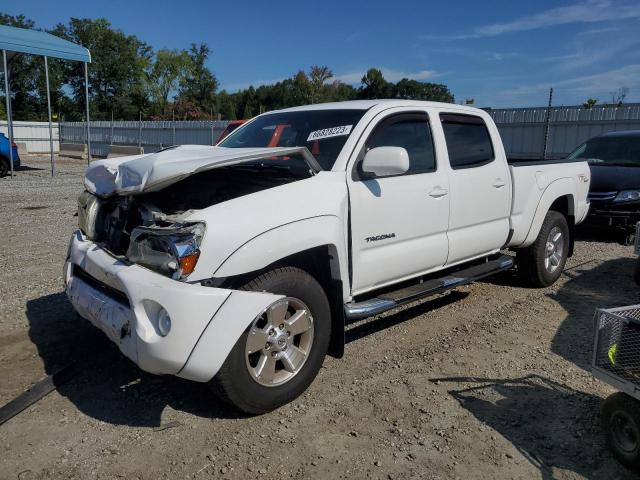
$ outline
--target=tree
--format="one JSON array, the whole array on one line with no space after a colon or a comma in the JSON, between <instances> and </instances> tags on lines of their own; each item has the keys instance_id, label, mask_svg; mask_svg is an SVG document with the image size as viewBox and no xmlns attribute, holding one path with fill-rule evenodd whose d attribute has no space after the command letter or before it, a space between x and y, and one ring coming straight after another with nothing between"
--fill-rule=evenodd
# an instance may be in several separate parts
<instances>
[{"instance_id":1,"label":"tree","mask_svg":"<svg viewBox=\"0 0 640 480\"><path fill-rule=\"evenodd\" d=\"M176 91L177 87L188 76L191 63L191 59L185 51L162 49L157 52L154 61L147 73L147 83L150 95L154 102L157 112L163 116L167 114L167 107L170 94Z\"/></svg>"},{"instance_id":2,"label":"tree","mask_svg":"<svg viewBox=\"0 0 640 480\"><path fill-rule=\"evenodd\" d=\"M68 25L59 24L50 33L87 47L92 54L92 62L89 66L89 88L92 117L98 119L110 118L112 110L117 118L135 118L138 111L146 105L146 94L144 90L144 72L152 56L151 48L134 36L125 35L122 31L112 29L109 21L103 18L97 19L83 19L71 18ZM67 119L82 119L84 110L84 68L81 62L65 62L65 78L71 89L75 101L73 111L67 112Z\"/></svg>"},{"instance_id":3,"label":"tree","mask_svg":"<svg viewBox=\"0 0 640 480\"><path fill-rule=\"evenodd\" d=\"M422 100L454 103L454 97L451 93L446 85L423 82L404 78L392 87L394 98Z\"/></svg>"},{"instance_id":4,"label":"tree","mask_svg":"<svg viewBox=\"0 0 640 480\"><path fill-rule=\"evenodd\" d=\"M323 101L325 86L326 81L333 77L332 71L326 66L317 66L315 65L310 67L310 69L308 77L311 88L311 103L317 103Z\"/></svg>"},{"instance_id":5,"label":"tree","mask_svg":"<svg viewBox=\"0 0 640 480\"><path fill-rule=\"evenodd\" d=\"M362 86L359 91L360 98L367 99L379 99L391 97L391 85L384 78L383 74L379 69L371 68L366 73L361 80Z\"/></svg>"},{"instance_id":6,"label":"tree","mask_svg":"<svg viewBox=\"0 0 640 480\"><path fill-rule=\"evenodd\" d=\"M12 107L13 117L22 120L36 120L41 118L46 111L46 104L42 105L39 95L36 80L41 72L44 77L44 67L42 58L30 55L17 55L12 59L9 69L10 87L12 99ZM21 28L35 29L35 22L22 15L13 16L0 13L0 24ZM52 84L55 91L60 86ZM5 99L3 94L1 98L4 106Z\"/></svg>"},{"instance_id":7,"label":"tree","mask_svg":"<svg viewBox=\"0 0 640 480\"><path fill-rule=\"evenodd\" d=\"M193 42L187 54L190 60L188 72L180 83L179 98L193 103L196 109L207 114L212 110L215 110L216 103L215 94L219 84L215 76L208 68L205 64L210 52L209 48L205 42L198 45Z\"/></svg>"},{"instance_id":8,"label":"tree","mask_svg":"<svg viewBox=\"0 0 640 480\"><path fill-rule=\"evenodd\" d=\"M619 89L611 93L612 97L612 104L614 105L618 105L618 106L622 105L628 94L630 88L622 86L624 87L617 88Z\"/></svg>"},{"instance_id":9,"label":"tree","mask_svg":"<svg viewBox=\"0 0 640 480\"><path fill-rule=\"evenodd\" d=\"M597 104L598 100L593 98L589 98L583 103L582 107L586 109L590 109L592 108Z\"/></svg>"}]
</instances>

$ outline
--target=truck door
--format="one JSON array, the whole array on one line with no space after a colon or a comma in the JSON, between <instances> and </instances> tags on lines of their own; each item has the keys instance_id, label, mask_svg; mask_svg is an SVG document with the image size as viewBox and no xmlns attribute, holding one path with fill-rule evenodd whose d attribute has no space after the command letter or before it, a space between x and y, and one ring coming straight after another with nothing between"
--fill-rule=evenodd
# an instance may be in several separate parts
<instances>
[{"instance_id":1,"label":"truck door","mask_svg":"<svg viewBox=\"0 0 640 480\"><path fill-rule=\"evenodd\" d=\"M357 294L444 266L447 258L448 244L446 233L449 215L449 195L448 170L440 167L431 133L430 120L426 111L413 110L400 113L386 114L367 128L357 148L358 155L352 170L348 174L350 202L352 263L352 293ZM383 146L405 147L409 155L410 170L401 175L363 179L361 165L367 150Z\"/></svg>"},{"instance_id":2,"label":"truck door","mask_svg":"<svg viewBox=\"0 0 640 480\"><path fill-rule=\"evenodd\" d=\"M486 123L480 116L454 113L439 113L445 139L451 171L450 176L450 219L448 231L449 253L447 264L453 264L499 250L507 240L509 229L509 219L511 204L511 181L507 163L501 148L495 148ZM492 125L494 138L499 138L497 131Z\"/></svg>"}]
</instances>

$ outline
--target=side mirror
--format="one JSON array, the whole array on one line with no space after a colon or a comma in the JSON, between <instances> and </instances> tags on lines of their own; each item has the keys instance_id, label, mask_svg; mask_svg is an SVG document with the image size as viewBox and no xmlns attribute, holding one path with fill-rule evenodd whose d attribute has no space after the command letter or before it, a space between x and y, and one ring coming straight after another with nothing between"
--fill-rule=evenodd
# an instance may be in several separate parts
<instances>
[{"instance_id":1,"label":"side mirror","mask_svg":"<svg viewBox=\"0 0 640 480\"><path fill-rule=\"evenodd\" d=\"M392 146L384 146L371 149L365 155L362 165L362 170L365 174L369 174L377 177L381 177L405 174L409 168L409 155L405 148Z\"/></svg>"}]
</instances>

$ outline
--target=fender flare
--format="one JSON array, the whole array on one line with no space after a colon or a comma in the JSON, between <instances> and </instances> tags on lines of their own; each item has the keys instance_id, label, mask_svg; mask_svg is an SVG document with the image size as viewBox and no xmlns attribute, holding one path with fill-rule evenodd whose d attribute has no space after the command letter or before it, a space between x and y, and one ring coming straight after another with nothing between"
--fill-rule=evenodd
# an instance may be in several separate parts
<instances>
[{"instance_id":1,"label":"fender flare","mask_svg":"<svg viewBox=\"0 0 640 480\"><path fill-rule=\"evenodd\" d=\"M526 247L534 243L539 233L545 218L548 212L555 201L562 197L569 196L568 208L569 208L568 214L573 216L576 208L575 204L576 192L575 180L568 177L564 177L551 182L545 189L539 201L532 221L529 230L525 239L517 248L521 248Z\"/></svg>"},{"instance_id":2,"label":"fender flare","mask_svg":"<svg viewBox=\"0 0 640 480\"><path fill-rule=\"evenodd\" d=\"M342 280L343 296L343 302L349 298L348 260L344 224L343 220L333 215L323 215L303 219L281 225L266 231L248 240L227 257L213 273L214 277L230 277L260 270L288 256L321 246L329 246L332 260L330 265L333 279Z\"/></svg>"}]
</instances>

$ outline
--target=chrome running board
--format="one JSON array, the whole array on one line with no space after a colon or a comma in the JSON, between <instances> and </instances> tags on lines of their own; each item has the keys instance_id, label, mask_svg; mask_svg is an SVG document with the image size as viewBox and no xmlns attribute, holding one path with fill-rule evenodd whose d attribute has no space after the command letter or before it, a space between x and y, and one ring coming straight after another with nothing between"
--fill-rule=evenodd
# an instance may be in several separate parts
<instances>
[{"instance_id":1,"label":"chrome running board","mask_svg":"<svg viewBox=\"0 0 640 480\"><path fill-rule=\"evenodd\" d=\"M376 297L358 302L350 302L344 305L346 320L357 320L382 313L391 309L459 286L471 283L480 279L511 268L514 264L514 258L504 255L492 260L450 273L442 277L430 279L423 282L387 292Z\"/></svg>"}]
</instances>

